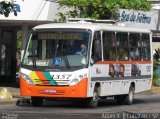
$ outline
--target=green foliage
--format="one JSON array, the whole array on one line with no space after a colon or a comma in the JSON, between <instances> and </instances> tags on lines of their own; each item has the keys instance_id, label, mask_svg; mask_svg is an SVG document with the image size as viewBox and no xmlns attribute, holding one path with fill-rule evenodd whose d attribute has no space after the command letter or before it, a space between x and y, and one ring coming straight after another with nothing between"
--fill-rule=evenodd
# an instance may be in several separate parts
<instances>
[{"instance_id":1,"label":"green foliage","mask_svg":"<svg viewBox=\"0 0 160 119\"><path fill-rule=\"evenodd\" d=\"M16 17L17 15L16 8L13 0L8 1L2 0L0 2L0 14L6 16L4 17L8 17L11 12L13 12Z\"/></svg>"},{"instance_id":2,"label":"green foliage","mask_svg":"<svg viewBox=\"0 0 160 119\"><path fill-rule=\"evenodd\" d=\"M159 64L159 60L154 59L153 62L153 85L156 85L160 77L158 72L157 71Z\"/></svg>"},{"instance_id":3,"label":"green foliage","mask_svg":"<svg viewBox=\"0 0 160 119\"><path fill-rule=\"evenodd\" d=\"M153 56L154 60L153 61L153 85L156 85L157 84L160 77L159 71L158 73L157 70L159 66L160 53L160 49L158 48L159 49L155 50L155 54Z\"/></svg>"},{"instance_id":4,"label":"green foliage","mask_svg":"<svg viewBox=\"0 0 160 119\"><path fill-rule=\"evenodd\" d=\"M158 68L159 64L159 60L155 60L154 58L153 63L153 71L156 71Z\"/></svg>"},{"instance_id":5,"label":"green foliage","mask_svg":"<svg viewBox=\"0 0 160 119\"><path fill-rule=\"evenodd\" d=\"M59 15L62 21L65 20L65 17L77 17L86 18L103 19L116 19L117 17L117 10L120 8L129 9L144 10L146 11L151 9L151 4L146 0L60 0L59 3L61 7L67 7L72 8L74 9L65 13L59 13Z\"/></svg>"},{"instance_id":6,"label":"green foliage","mask_svg":"<svg viewBox=\"0 0 160 119\"><path fill-rule=\"evenodd\" d=\"M17 32L17 52L21 50L21 46L22 38L22 31L21 30Z\"/></svg>"},{"instance_id":7,"label":"green foliage","mask_svg":"<svg viewBox=\"0 0 160 119\"><path fill-rule=\"evenodd\" d=\"M153 83L152 81L153 85L157 85L158 79L159 79L159 75L155 70L153 73Z\"/></svg>"},{"instance_id":8,"label":"green foliage","mask_svg":"<svg viewBox=\"0 0 160 119\"><path fill-rule=\"evenodd\" d=\"M159 60L160 56L160 49L158 48L159 49L155 50L155 54L153 56L155 60Z\"/></svg>"}]
</instances>

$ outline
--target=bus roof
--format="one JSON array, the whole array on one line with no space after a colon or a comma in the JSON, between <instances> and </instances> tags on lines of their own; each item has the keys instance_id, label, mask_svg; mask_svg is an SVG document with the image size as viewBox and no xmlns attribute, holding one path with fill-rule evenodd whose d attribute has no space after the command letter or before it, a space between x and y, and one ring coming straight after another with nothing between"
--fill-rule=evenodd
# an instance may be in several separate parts
<instances>
[{"instance_id":1,"label":"bus roof","mask_svg":"<svg viewBox=\"0 0 160 119\"><path fill-rule=\"evenodd\" d=\"M92 31L99 30L114 31L129 32L145 33L150 33L152 32L148 29L137 28L133 28L125 26L116 25L100 23L50 23L52 24L47 24L39 25L33 28L33 30L41 30L52 29L56 28L54 29L59 29L63 28L63 29L67 28L80 29L88 29Z\"/></svg>"}]
</instances>

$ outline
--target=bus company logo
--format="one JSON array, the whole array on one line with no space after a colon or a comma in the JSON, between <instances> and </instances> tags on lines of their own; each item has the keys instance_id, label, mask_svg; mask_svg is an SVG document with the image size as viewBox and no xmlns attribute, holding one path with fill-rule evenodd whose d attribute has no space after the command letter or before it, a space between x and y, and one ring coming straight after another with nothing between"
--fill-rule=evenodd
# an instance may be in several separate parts
<instances>
[{"instance_id":1,"label":"bus company logo","mask_svg":"<svg viewBox=\"0 0 160 119\"><path fill-rule=\"evenodd\" d=\"M101 70L98 68L96 68L96 72L97 74L101 74Z\"/></svg>"}]
</instances>

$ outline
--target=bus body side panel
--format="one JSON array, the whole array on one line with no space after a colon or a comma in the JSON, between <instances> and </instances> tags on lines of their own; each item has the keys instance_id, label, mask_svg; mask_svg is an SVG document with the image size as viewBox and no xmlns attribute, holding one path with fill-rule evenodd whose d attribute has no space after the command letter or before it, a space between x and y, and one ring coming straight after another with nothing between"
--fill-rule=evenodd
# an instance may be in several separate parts
<instances>
[{"instance_id":1,"label":"bus body side panel","mask_svg":"<svg viewBox=\"0 0 160 119\"><path fill-rule=\"evenodd\" d=\"M97 83L101 84L100 85L100 96L106 96L115 95L128 94L131 83L135 86L135 93L144 91L149 90L151 89L152 75L151 76L152 70L151 72L152 66L151 61L113 61L109 62L105 61L101 61L91 67L90 75L91 79L91 82L93 86ZM89 90L90 97L91 96L93 96L93 89L95 88ZM112 68L113 66L113 70Z\"/></svg>"},{"instance_id":2,"label":"bus body side panel","mask_svg":"<svg viewBox=\"0 0 160 119\"><path fill-rule=\"evenodd\" d=\"M107 70L109 69L107 65L101 64L95 64L91 66L90 69L90 76L91 82L90 82L92 86L92 88L89 88L89 96L92 97L93 95L94 88L97 82L98 83L100 84L100 96L106 95L105 93L111 94L110 93L112 92L111 88L112 84L111 86L110 82L106 82L105 78L109 77L108 76L108 73L106 72L110 72Z\"/></svg>"},{"instance_id":3,"label":"bus body side panel","mask_svg":"<svg viewBox=\"0 0 160 119\"><path fill-rule=\"evenodd\" d=\"M134 79L135 83L135 93L144 91L149 90L151 89L152 81L152 64L151 60L150 63L148 62L145 63L145 61L142 61L142 63L140 65L141 74L140 79L138 76L137 79Z\"/></svg>"},{"instance_id":4,"label":"bus body side panel","mask_svg":"<svg viewBox=\"0 0 160 119\"><path fill-rule=\"evenodd\" d=\"M150 90L151 89L152 81L151 79L137 79L135 82L134 80L135 84L135 93L142 92L143 91Z\"/></svg>"}]
</instances>

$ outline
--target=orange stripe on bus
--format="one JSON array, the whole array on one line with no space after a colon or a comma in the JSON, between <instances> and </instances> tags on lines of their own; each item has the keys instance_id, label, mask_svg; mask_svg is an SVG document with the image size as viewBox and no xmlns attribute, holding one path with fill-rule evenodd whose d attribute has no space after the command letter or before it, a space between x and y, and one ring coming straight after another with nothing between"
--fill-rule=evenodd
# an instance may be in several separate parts
<instances>
[{"instance_id":1,"label":"orange stripe on bus","mask_svg":"<svg viewBox=\"0 0 160 119\"><path fill-rule=\"evenodd\" d=\"M142 64L151 64L151 61L100 61L95 64L133 64L137 63Z\"/></svg>"},{"instance_id":2,"label":"orange stripe on bus","mask_svg":"<svg viewBox=\"0 0 160 119\"><path fill-rule=\"evenodd\" d=\"M50 84L43 74L42 72L36 71L36 73L39 78L39 80L41 80L43 84Z\"/></svg>"}]
</instances>

